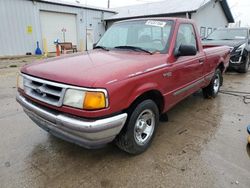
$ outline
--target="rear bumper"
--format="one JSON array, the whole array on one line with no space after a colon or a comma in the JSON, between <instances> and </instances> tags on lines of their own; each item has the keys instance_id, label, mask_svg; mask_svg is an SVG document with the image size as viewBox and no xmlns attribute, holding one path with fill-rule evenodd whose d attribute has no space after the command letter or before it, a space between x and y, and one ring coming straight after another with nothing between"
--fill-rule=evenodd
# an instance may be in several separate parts
<instances>
[{"instance_id":1,"label":"rear bumper","mask_svg":"<svg viewBox=\"0 0 250 188\"><path fill-rule=\"evenodd\" d=\"M22 106L26 114L40 127L54 135L60 138L70 142L75 143L82 146L86 148L97 148L102 146L108 143L113 141L115 137L119 134L125 123L127 118L127 114L125 113L111 117L103 119L97 120L91 120L74 117L56 112L39 106L28 100L22 96L18 92L16 99Z\"/></svg>"}]
</instances>

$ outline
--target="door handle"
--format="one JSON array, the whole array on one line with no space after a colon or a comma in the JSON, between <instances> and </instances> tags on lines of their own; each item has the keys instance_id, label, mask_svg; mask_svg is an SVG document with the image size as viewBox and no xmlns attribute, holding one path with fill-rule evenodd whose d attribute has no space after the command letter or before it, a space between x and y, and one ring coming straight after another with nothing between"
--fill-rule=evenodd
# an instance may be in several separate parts
<instances>
[{"instance_id":1,"label":"door handle","mask_svg":"<svg viewBox=\"0 0 250 188\"><path fill-rule=\"evenodd\" d=\"M202 64L204 63L204 59L199 59L199 63Z\"/></svg>"}]
</instances>

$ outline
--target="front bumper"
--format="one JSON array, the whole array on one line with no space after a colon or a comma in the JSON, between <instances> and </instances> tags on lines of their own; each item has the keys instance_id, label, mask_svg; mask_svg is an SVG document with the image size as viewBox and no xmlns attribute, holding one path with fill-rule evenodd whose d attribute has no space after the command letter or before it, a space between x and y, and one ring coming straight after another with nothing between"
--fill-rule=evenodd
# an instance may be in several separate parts
<instances>
[{"instance_id":1,"label":"front bumper","mask_svg":"<svg viewBox=\"0 0 250 188\"><path fill-rule=\"evenodd\" d=\"M18 92L16 99L22 106L26 114L40 127L54 135L60 138L70 142L75 143L86 148L96 148L101 147L106 144L113 141L115 137L119 134L125 123L127 118L127 114L125 113L111 117L103 119L97 120L89 120L71 116L64 114L39 106L28 100L22 96Z\"/></svg>"}]
</instances>

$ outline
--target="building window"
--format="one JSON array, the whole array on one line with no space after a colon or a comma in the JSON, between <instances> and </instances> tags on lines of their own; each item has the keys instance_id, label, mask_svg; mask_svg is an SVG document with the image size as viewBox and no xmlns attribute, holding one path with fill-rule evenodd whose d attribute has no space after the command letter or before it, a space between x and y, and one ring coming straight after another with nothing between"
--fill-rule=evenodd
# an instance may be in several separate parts
<instances>
[{"instance_id":1,"label":"building window","mask_svg":"<svg viewBox=\"0 0 250 188\"><path fill-rule=\"evenodd\" d=\"M201 26L200 31L201 38L205 38L206 36L206 27L202 27Z\"/></svg>"},{"instance_id":2,"label":"building window","mask_svg":"<svg viewBox=\"0 0 250 188\"><path fill-rule=\"evenodd\" d=\"M213 30L211 29L213 28L208 28L207 32L207 36L211 34Z\"/></svg>"}]
</instances>

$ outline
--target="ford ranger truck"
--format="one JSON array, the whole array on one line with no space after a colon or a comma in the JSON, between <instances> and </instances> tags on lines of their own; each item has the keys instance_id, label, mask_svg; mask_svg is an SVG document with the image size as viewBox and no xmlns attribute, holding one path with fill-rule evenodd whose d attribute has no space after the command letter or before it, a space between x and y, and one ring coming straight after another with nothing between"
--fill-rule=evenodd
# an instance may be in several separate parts
<instances>
[{"instance_id":1,"label":"ford ranger truck","mask_svg":"<svg viewBox=\"0 0 250 188\"><path fill-rule=\"evenodd\" d=\"M202 48L200 37L193 21L188 19L174 18L149 18L124 21L113 24L95 46L95 49L87 52L63 56L44 60L22 67L19 75L17 100L22 106L27 115L39 126L50 133L67 141L75 143L87 148L97 148L113 141L121 149L131 154L139 154L145 151L150 145L155 135L159 122L159 118L179 102L195 92L202 89L205 98L214 98L218 93L223 81L222 76L229 63L230 54L230 48L226 46Z\"/></svg>"}]
</instances>

